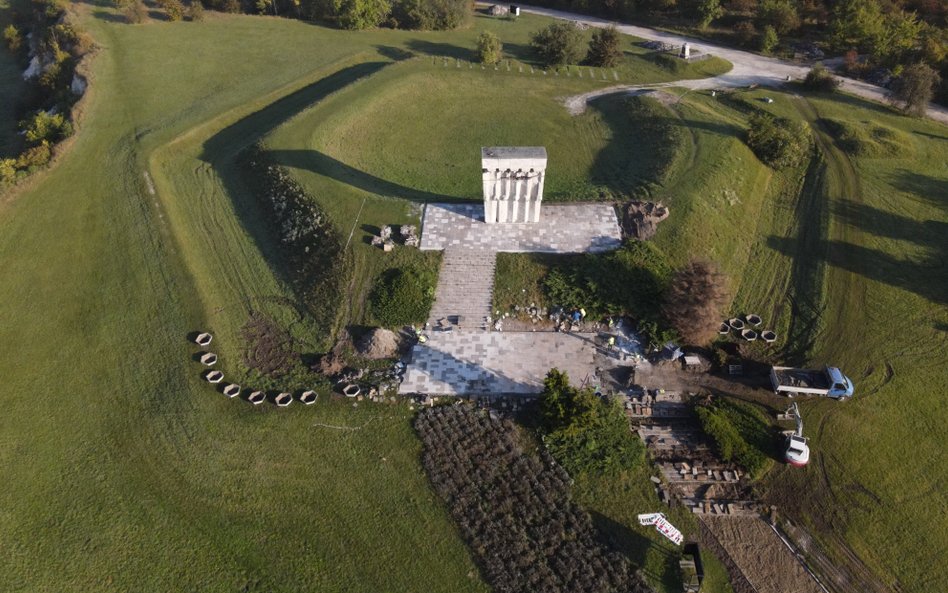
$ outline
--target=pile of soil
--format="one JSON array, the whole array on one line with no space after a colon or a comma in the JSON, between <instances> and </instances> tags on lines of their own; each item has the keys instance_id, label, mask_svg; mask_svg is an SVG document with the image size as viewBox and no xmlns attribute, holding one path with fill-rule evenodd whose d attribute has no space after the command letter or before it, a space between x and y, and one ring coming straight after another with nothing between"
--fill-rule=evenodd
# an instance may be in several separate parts
<instances>
[{"instance_id":1,"label":"pile of soil","mask_svg":"<svg viewBox=\"0 0 948 593\"><path fill-rule=\"evenodd\" d=\"M621 206L622 220L622 231L624 236L642 240L647 240L654 236L657 230L658 223L666 219L670 215L667 207L660 203L633 201Z\"/></svg>"},{"instance_id":2,"label":"pile of soil","mask_svg":"<svg viewBox=\"0 0 948 593\"><path fill-rule=\"evenodd\" d=\"M356 348L359 356L370 359L382 359L395 357L398 352L400 344L399 336L392 331L381 328L374 328L366 333L356 344Z\"/></svg>"}]
</instances>

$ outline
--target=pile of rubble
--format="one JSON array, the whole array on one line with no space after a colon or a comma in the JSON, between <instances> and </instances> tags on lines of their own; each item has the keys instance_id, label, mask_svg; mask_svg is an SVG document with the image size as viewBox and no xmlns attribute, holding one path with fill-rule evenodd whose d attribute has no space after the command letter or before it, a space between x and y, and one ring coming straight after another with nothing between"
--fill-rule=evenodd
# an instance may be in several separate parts
<instances>
[{"instance_id":1,"label":"pile of rubble","mask_svg":"<svg viewBox=\"0 0 948 593\"><path fill-rule=\"evenodd\" d=\"M656 233L658 224L669 216L669 211L667 207L660 203L633 201L622 206L621 218L622 222L622 231L625 236L641 240L651 239Z\"/></svg>"},{"instance_id":2,"label":"pile of rubble","mask_svg":"<svg viewBox=\"0 0 948 593\"><path fill-rule=\"evenodd\" d=\"M387 252L393 250L395 246L395 240L393 236L392 226L386 225L381 228L379 235L372 238L371 244L381 248ZM399 228L399 236L403 245L411 247L418 247L420 243L416 225L402 225L397 228Z\"/></svg>"}]
</instances>

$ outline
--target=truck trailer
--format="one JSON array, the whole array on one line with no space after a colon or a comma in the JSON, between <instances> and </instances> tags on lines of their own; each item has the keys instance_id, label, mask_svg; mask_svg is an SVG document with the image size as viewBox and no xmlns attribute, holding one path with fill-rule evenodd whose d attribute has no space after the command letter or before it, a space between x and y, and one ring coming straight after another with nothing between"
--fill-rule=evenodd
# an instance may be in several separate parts
<instances>
[{"instance_id":1,"label":"truck trailer","mask_svg":"<svg viewBox=\"0 0 948 593\"><path fill-rule=\"evenodd\" d=\"M797 394L804 395L814 395L830 397L836 399L846 399L853 395L854 389L851 380L847 377L837 368L828 366L821 370L773 366L770 373L771 382L774 392L792 397Z\"/></svg>"}]
</instances>

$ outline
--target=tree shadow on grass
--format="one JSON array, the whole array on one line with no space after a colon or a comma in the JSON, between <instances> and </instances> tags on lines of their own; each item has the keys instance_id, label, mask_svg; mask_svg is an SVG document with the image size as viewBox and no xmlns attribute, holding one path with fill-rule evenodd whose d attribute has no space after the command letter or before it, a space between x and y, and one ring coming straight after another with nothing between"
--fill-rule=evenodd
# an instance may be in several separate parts
<instances>
[{"instance_id":1,"label":"tree shadow on grass","mask_svg":"<svg viewBox=\"0 0 948 593\"><path fill-rule=\"evenodd\" d=\"M680 585L680 576L678 572L677 555L630 528L626 525L595 511L591 511L590 515L603 544L609 548L623 555L649 579L660 581L671 590ZM646 563L647 556L650 550L656 553L662 557L662 571L658 572L648 567Z\"/></svg>"},{"instance_id":2,"label":"tree shadow on grass","mask_svg":"<svg viewBox=\"0 0 948 593\"><path fill-rule=\"evenodd\" d=\"M120 14L109 12L102 10L95 10L92 14L96 19L111 23L128 23L128 21L125 17Z\"/></svg>"},{"instance_id":3,"label":"tree shadow on grass","mask_svg":"<svg viewBox=\"0 0 948 593\"><path fill-rule=\"evenodd\" d=\"M838 241L825 241L825 252L819 256L821 261L833 266L862 276L875 281L911 292L938 304L948 304L948 292L945 287L944 260L935 255L919 260L897 257L889 253L866 247ZM794 241L786 238L772 236L767 239L767 245L780 252L793 257L800 257L793 245Z\"/></svg>"},{"instance_id":4,"label":"tree shadow on grass","mask_svg":"<svg viewBox=\"0 0 948 593\"><path fill-rule=\"evenodd\" d=\"M474 50L456 45L447 43L434 42L420 39L413 39L408 41L406 45L411 51L415 51L426 55L440 57L470 61L476 61L476 56Z\"/></svg>"}]
</instances>

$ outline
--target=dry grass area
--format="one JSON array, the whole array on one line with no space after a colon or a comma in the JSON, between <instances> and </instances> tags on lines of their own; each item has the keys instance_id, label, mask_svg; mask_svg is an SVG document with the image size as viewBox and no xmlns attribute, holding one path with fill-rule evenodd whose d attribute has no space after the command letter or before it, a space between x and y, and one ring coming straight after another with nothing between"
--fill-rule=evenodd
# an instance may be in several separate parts
<instances>
[{"instance_id":1,"label":"dry grass area","mask_svg":"<svg viewBox=\"0 0 948 593\"><path fill-rule=\"evenodd\" d=\"M719 518L708 516L700 519L727 554L731 562L726 563L738 569L746 580L757 593L823 593L821 587L807 572L792 553L766 523L758 518L731 517ZM732 582L737 586L741 579L732 574Z\"/></svg>"}]
</instances>

